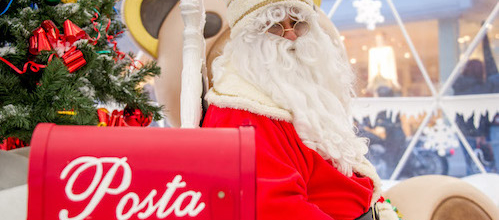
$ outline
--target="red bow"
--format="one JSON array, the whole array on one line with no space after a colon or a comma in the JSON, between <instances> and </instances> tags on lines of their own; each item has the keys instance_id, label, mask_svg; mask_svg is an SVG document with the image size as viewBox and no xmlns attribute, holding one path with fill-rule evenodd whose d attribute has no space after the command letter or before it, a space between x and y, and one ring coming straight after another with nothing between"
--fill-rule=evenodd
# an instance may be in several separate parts
<instances>
[{"instance_id":1,"label":"red bow","mask_svg":"<svg viewBox=\"0 0 499 220\"><path fill-rule=\"evenodd\" d=\"M49 20L45 20L33 33L34 35L29 39L30 44L29 49L29 53L36 55L45 50L51 50L57 48L62 49L66 52L61 56L70 73L74 72L86 64L86 62L81 51L77 50L75 46L73 46L74 42L81 39L87 39L89 38L86 32L69 20L64 21L64 36L62 36L54 23ZM69 50L66 49L67 46L72 46Z\"/></svg>"}]
</instances>

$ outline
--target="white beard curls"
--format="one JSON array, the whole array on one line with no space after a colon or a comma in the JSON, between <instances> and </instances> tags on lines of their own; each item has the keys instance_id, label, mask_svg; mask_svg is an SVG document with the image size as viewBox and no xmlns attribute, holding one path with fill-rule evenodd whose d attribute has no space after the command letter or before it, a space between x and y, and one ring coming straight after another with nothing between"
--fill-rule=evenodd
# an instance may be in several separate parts
<instances>
[{"instance_id":1,"label":"white beard curls","mask_svg":"<svg viewBox=\"0 0 499 220\"><path fill-rule=\"evenodd\" d=\"M224 70L223 66L230 62L238 70L237 74L261 90L283 108L291 111L293 115L293 124L299 136L304 144L317 152L326 160L331 160L333 165L342 173L348 176L352 175L354 166L358 164L367 150L366 140L355 135L354 127L350 121L350 102L352 94L353 73L343 54L343 48L332 43L331 38L322 31L315 18L310 16L309 20L310 28L309 33L293 41L277 36L249 30L229 41L225 48L223 54L213 62L214 81L222 75ZM262 21L269 20L264 12L258 19ZM281 6L270 10L283 10Z\"/></svg>"}]
</instances>

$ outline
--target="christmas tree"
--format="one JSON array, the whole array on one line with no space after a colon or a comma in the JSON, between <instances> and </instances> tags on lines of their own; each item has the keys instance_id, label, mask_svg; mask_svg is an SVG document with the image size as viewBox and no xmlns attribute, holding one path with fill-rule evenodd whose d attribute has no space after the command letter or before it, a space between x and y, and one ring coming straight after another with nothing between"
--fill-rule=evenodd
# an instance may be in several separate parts
<instances>
[{"instance_id":1,"label":"christmas tree","mask_svg":"<svg viewBox=\"0 0 499 220\"><path fill-rule=\"evenodd\" d=\"M97 125L99 121L97 110L97 103L128 106L132 113L138 111L144 118L159 120L161 107L151 104L148 96L139 86L149 77L153 77L159 74L159 67L154 63L142 64L133 60L133 54L125 54L117 49L115 38L122 33L124 26L117 18L118 14L114 6L115 0L40 0L36 1L26 0L18 0L0 3L0 13L7 9L0 19L0 141L9 138L17 138L28 143L36 124L43 122L70 125Z\"/></svg>"}]
</instances>

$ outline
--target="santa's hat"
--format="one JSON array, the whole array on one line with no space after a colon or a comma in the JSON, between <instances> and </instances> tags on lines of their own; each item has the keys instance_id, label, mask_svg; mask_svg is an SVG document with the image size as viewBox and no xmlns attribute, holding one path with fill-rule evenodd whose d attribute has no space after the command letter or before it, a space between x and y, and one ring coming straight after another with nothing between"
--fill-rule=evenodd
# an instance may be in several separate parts
<instances>
[{"instance_id":1,"label":"santa's hat","mask_svg":"<svg viewBox=\"0 0 499 220\"><path fill-rule=\"evenodd\" d=\"M227 8L227 19L231 28L231 37L237 36L253 19L256 16L261 12L268 8L272 6L281 5L298 8L302 10L314 12L315 11L314 0L226 0Z\"/></svg>"}]
</instances>

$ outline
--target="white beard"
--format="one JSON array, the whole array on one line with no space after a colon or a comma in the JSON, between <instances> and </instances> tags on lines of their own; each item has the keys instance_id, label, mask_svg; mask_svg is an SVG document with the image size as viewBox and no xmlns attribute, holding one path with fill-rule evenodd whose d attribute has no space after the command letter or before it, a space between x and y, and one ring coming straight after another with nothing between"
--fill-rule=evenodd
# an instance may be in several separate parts
<instances>
[{"instance_id":1,"label":"white beard","mask_svg":"<svg viewBox=\"0 0 499 220\"><path fill-rule=\"evenodd\" d=\"M331 160L333 165L341 172L347 176L351 176L353 167L361 161L362 157L367 151L366 140L356 136L349 112L352 93L353 72L345 57L343 48L332 43L331 38L322 31L317 23L310 22L311 30L307 35L300 37L294 42L281 37L269 34L244 33L233 39L226 45L223 55L216 59L213 65L214 80L216 81L223 73L225 64L229 62L238 70L237 74L261 90L280 106L292 112L293 116L293 124L299 136L304 144L317 152L326 160Z\"/></svg>"}]
</instances>

